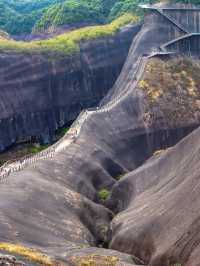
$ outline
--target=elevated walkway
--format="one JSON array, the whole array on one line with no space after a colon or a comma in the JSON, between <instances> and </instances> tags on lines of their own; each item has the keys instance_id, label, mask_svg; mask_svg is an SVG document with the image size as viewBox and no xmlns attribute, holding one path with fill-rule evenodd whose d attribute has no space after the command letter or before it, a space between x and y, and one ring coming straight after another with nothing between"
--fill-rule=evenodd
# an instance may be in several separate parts
<instances>
[{"instance_id":1,"label":"elevated walkway","mask_svg":"<svg viewBox=\"0 0 200 266\"><path fill-rule=\"evenodd\" d=\"M157 51L153 52L149 55L147 57L148 59L158 56L168 56L176 54L176 52L162 51Z\"/></svg>"},{"instance_id":2,"label":"elevated walkway","mask_svg":"<svg viewBox=\"0 0 200 266\"><path fill-rule=\"evenodd\" d=\"M152 10L157 12L171 23L177 27L177 28L186 34L187 34L191 33L182 25L165 13L164 14L164 10L180 10L184 11L182 10L200 11L200 8L190 8L186 9L188 8L182 9L184 8L166 7L157 7L149 5L139 5L140 8L145 9Z\"/></svg>"},{"instance_id":3,"label":"elevated walkway","mask_svg":"<svg viewBox=\"0 0 200 266\"><path fill-rule=\"evenodd\" d=\"M172 44L174 44L182 40L190 38L194 36L200 36L200 33L189 33L174 39L160 46L162 51L165 52L167 51L167 47Z\"/></svg>"},{"instance_id":4,"label":"elevated walkway","mask_svg":"<svg viewBox=\"0 0 200 266\"><path fill-rule=\"evenodd\" d=\"M200 7L186 7L180 8L182 7L168 6L159 6L145 4L139 5L140 8L155 11L159 13L159 14L165 18L172 24L175 26L185 34L177 38L170 40L170 41L165 43L160 46L160 49L163 53L167 53L167 47L170 45L182 40L193 37L194 36L200 36L200 33L195 32L191 32L178 22L165 13L164 10L168 10L187 11L199 11L200 13Z\"/></svg>"}]
</instances>

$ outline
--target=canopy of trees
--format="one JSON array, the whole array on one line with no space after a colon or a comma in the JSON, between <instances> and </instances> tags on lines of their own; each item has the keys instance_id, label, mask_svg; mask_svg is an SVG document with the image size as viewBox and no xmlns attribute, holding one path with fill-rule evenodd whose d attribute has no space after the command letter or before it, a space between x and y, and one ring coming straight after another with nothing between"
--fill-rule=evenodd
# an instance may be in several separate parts
<instances>
[{"instance_id":1,"label":"canopy of trees","mask_svg":"<svg viewBox=\"0 0 200 266\"><path fill-rule=\"evenodd\" d=\"M70 25L76 23L76 24L81 23L99 24L103 24L107 22L107 18L109 15L110 11L113 6L118 0L65 0L64 2L58 3L53 5L48 9L44 13L40 20L36 24L35 29L45 29L51 26L57 26L66 24Z\"/></svg>"},{"instance_id":2,"label":"canopy of trees","mask_svg":"<svg viewBox=\"0 0 200 266\"><path fill-rule=\"evenodd\" d=\"M57 0L0 0L0 29L1 29L12 34L29 33L33 30L32 29L36 22L48 8L51 5L57 2Z\"/></svg>"},{"instance_id":3,"label":"canopy of trees","mask_svg":"<svg viewBox=\"0 0 200 266\"><path fill-rule=\"evenodd\" d=\"M36 30L46 29L51 26L72 25L81 23L96 24L104 24L118 17L127 12L133 12L139 14L138 3L160 2L157 0L84 0L0 0L0 29L12 34L30 33L33 29ZM200 0L176 0L172 2L176 2L200 4Z\"/></svg>"}]
</instances>

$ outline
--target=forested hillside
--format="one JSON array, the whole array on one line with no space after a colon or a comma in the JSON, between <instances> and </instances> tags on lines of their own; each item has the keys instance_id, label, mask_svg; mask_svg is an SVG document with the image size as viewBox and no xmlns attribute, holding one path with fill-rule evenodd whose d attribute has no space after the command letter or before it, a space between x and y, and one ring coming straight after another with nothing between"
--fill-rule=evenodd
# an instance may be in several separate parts
<instances>
[{"instance_id":1,"label":"forested hillside","mask_svg":"<svg viewBox=\"0 0 200 266\"><path fill-rule=\"evenodd\" d=\"M30 33L33 31L43 30L49 28L50 26L75 25L83 23L88 24L105 24L125 13L128 11L137 11L137 5L142 1L136 0L0 0L0 29L9 33L10 34L15 34ZM141 2L149 2L145 0Z\"/></svg>"},{"instance_id":2,"label":"forested hillside","mask_svg":"<svg viewBox=\"0 0 200 266\"><path fill-rule=\"evenodd\" d=\"M0 28L5 31L11 34L30 33L37 20L38 20L49 6L59 1L55 0L0 0Z\"/></svg>"},{"instance_id":3,"label":"forested hillside","mask_svg":"<svg viewBox=\"0 0 200 266\"><path fill-rule=\"evenodd\" d=\"M118 17L127 12L138 12L137 5L142 2L138 0L66 0L66 1L52 5L49 9L46 10L40 20L36 23L35 30L40 29L45 29L51 26L58 26L67 24L72 25L75 23L83 23L102 24L112 20ZM144 0L143 3L148 3L148 0Z\"/></svg>"},{"instance_id":4,"label":"forested hillside","mask_svg":"<svg viewBox=\"0 0 200 266\"><path fill-rule=\"evenodd\" d=\"M114 19L128 12L133 12L141 15L141 11L138 7L138 4L145 3L155 3L161 1L153 0L152 1L146 0L66 0L66 1L52 5L49 9L46 10L41 18L36 24L35 29L45 29L51 26L57 26L67 24L71 24L83 22L94 23L94 24L99 23L105 23ZM190 3L199 4L200 0L196 0L190 1L189 0L185 1L177 0L179 1L172 1L175 2Z\"/></svg>"},{"instance_id":5,"label":"forested hillside","mask_svg":"<svg viewBox=\"0 0 200 266\"><path fill-rule=\"evenodd\" d=\"M153 3L159 1L139 0L0 0L0 29L11 34L31 33L33 31L44 30L52 26L70 25L75 25L83 23L86 24L105 24L127 12L139 13L138 6L139 3ZM200 4L200 0L184 1L179 0L175 2Z\"/></svg>"}]
</instances>

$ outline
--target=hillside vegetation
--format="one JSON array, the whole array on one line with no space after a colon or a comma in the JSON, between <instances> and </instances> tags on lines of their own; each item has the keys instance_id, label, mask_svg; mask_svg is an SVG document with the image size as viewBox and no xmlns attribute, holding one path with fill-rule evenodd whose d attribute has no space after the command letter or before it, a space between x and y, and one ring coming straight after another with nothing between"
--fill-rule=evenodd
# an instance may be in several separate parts
<instances>
[{"instance_id":1,"label":"hillside vegetation","mask_svg":"<svg viewBox=\"0 0 200 266\"><path fill-rule=\"evenodd\" d=\"M154 1L144 0L66 0L63 2L57 3L53 5L48 9L44 12L43 16L39 19L35 26L35 30L41 29L45 29L51 26L58 26L67 24L70 25L76 23L83 23L81 22L90 23L105 23L114 19L128 12L132 12L138 15L142 15L142 11L138 7L139 4L144 3L155 3L163 1L152 0ZM186 1L177 0L172 2L200 4L200 0Z\"/></svg>"},{"instance_id":2,"label":"hillside vegetation","mask_svg":"<svg viewBox=\"0 0 200 266\"><path fill-rule=\"evenodd\" d=\"M75 23L81 23L100 24L104 24L128 12L138 13L138 4L142 2L138 0L65 0L64 2L55 4L45 11L43 15L40 20L36 23L34 30L44 30L52 26L71 25ZM144 0L144 4L149 2Z\"/></svg>"},{"instance_id":3,"label":"hillside vegetation","mask_svg":"<svg viewBox=\"0 0 200 266\"><path fill-rule=\"evenodd\" d=\"M200 69L200 65L198 60L191 58L177 58L166 61L154 58L149 61L146 67L144 77L139 83L139 87L145 94L147 101L146 100L144 119L148 124L152 124L155 121L159 121L159 118L164 117L165 119L165 124L171 125L179 123L183 124L190 120L195 122L200 109L200 94L198 85L200 81L199 71Z\"/></svg>"},{"instance_id":4,"label":"hillside vegetation","mask_svg":"<svg viewBox=\"0 0 200 266\"><path fill-rule=\"evenodd\" d=\"M67 24L70 25L81 23L96 24L103 24L107 23L107 19L111 10L113 6L118 0L19 0L0 0L0 29L14 35L18 34L27 33L31 33L33 29L38 30L45 29L51 26L58 26ZM134 2L136 0L131 0Z\"/></svg>"},{"instance_id":5,"label":"hillside vegetation","mask_svg":"<svg viewBox=\"0 0 200 266\"><path fill-rule=\"evenodd\" d=\"M12 34L30 33L37 20L38 20L49 6L59 1L55 0L4 0L0 0L0 29L9 33Z\"/></svg>"},{"instance_id":6,"label":"hillside vegetation","mask_svg":"<svg viewBox=\"0 0 200 266\"><path fill-rule=\"evenodd\" d=\"M133 12L134 14L141 15L141 11L138 7L138 4L151 2L152 3L159 2L161 1L137 0L0 0L0 29L14 35L31 33L32 31L36 32L45 30L51 27L55 27L65 25L74 26L83 24L105 24L122 15L128 12ZM190 1L178 0L173 2L200 4L200 0L192 0Z\"/></svg>"},{"instance_id":7,"label":"hillside vegetation","mask_svg":"<svg viewBox=\"0 0 200 266\"><path fill-rule=\"evenodd\" d=\"M109 24L105 25L93 26L86 27L68 32L46 40L35 41L27 42L10 40L2 38L0 40L0 50L4 50L34 52L32 51L39 52L57 52L63 54L71 54L79 51L79 47L78 42L82 40L87 40L114 34L123 26L130 23L138 21L138 17L127 13L115 20Z\"/></svg>"},{"instance_id":8,"label":"hillside vegetation","mask_svg":"<svg viewBox=\"0 0 200 266\"><path fill-rule=\"evenodd\" d=\"M53 5L48 9L46 11L42 17L36 24L35 29L45 29L51 26L57 26L66 24L71 25L75 23L83 23L83 22L99 24L106 22L107 9L106 5L104 10L104 8L103 1L95 0L91 1L81 0L69 0L67 1L62 2L64 3L60 3ZM109 2L113 2L116 0L112 0Z\"/></svg>"}]
</instances>

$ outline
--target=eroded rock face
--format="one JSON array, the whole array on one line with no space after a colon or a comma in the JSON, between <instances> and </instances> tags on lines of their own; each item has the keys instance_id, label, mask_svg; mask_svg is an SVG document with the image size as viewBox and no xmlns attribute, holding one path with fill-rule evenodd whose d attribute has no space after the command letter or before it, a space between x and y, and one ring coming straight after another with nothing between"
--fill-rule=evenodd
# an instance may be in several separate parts
<instances>
[{"instance_id":1,"label":"eroded rock face","mask_svg":"<svg viewBox=\"0 0 200 266\"><path fill-rule=\"evenodd\" d=\"M91 253L83 249L89 246L89 250L95 245L101 245L110 242L110 248L129 253L137 257L134 263L140 265L157 265L167 266L171 263L184 263L188 266L198 265L199 261L198 215L199 197L198 180L199 150L199 129L173 149L168 151L160 157L154 157L139 169L134 170L140 166L152 155L155 150L174 145L199 125L199 119L195 120L191 119L192 115L182 124L179 117L171 124L158 123L157 110L149 109L148 95L136 80L143 80L143 68L138 59L172 38L183 34L156 12L147 16L143 27L134 40L127 61L117 82L103 102L108 104L103 112L93 112L81 127L80 134L66 149L56 153L52 159L41 160L22 171L10 174L0 187L0 241L10 242L14 240L23 245L29 245L55 257L59 256L68 260L75 256L76 265L79 255L88 260ZM113 192L105 207L97 204L97 192L103 188L111 189L113 186ZM148 109L155 115L154 123L146 123L144 116ZM156 97L156 106L163 105L168 108L164 97ZM112 228L108 227L114 215L111 211L120 212L112 222ZM132 172L118 183L116 179L128 172ZM181 88L174 83L174 93L178 92ZM177 112L182 112L181 105L177 105ZM183 91L190 93L189 87L185 86ZM163 111L162 121L168 118ZM97 253L97 262L107 258L99 258ZM138 67L140 75L134 75ZM198 100L199 90L196 98L191 100ZM108 250L105 256L110 256ZM197 84L194 91L199 89ZM121 255L115 255L120 259Z\"/></svg>"},{"instance_id":2,"label":"eroded rock face","mask_svg":"<svg viewBox=\"0 0 200 266\"><path fill-rule=\"evenodd\" d=\"M7 266L5 265L12 266L23 266L24 264L22 262L18 261L17 260L14 256L12 256L0 254L0 265L3 266Z\"/></svg>"},{"instance_id":3,"label":"eroded rock face","mask_svg":"<svg viewBox=\"0 0 200 266\"><path fill-rule=\"evenodd\" d=\"M96 204L80 194L73 190L68 182L64 180L62 174L57 174L57 166L51 177L43 179L43 172L46 166L41 163L41 168L40 177L35 179L35 175L40 173L36 170L28 171L21 176L22 183L17 179L8 180L5 184L1 184L2 197L8 200L1 201L1 213L4 213L0 226L0 236L1 242L11 242L10 239L14 239L14 242L22 245L31 247L42 251L53 256L58 256L74 248L82 248L85 246L96 246L100 242L107 241L107 236L109 232L109 223L112 217L112 213L106 208ZM22 208L21 202L26 202L27 208ZM9 195L13 187L13 196ZM53 163L50 161L49 166Z\"/></svg>"},{"instance_id":4,"label":"eroded rock face","mask_svg":"<svg viewBox=\"0 0 200 266\"><path fill-rule=\"evenodd\" d=\"M139 30L140 26L125 26L116 36L103 38L88 42L80 43L81 53L76 55L60 59L58 55L44 55L33 53L30 54L1 51L0 56L0 151L17 141L34 137L45 142L50 141L52 136L57 128L73 121L82 109L96 105L112 85L119 74L128 52L133 37Z\"/></svg>"},{"instance_id":5,"label":"eroded rock face","mask_svg":"<svg viewBox=\"0 0 200 266\"><path fill-rule=\"evenodd\" d=\"M114 219L112 223L113 233L112 241L110 247L118 250L122 252L125 251L131 254L138 256L145 264L157 266L162 265L173 265L176 263L183 265L199 265L200 258L199 235L199 208L200 200L199 196L200 138L200 128L199 128L174 147L167 150L160 154L153 157L149 160L141 167L125 176L114 188L112 197L115 202L117 194L119 201L126 202L126 205L120 206L119 213ZM126 187L129 189L129 193L118 193Z\"/></svg>"},{"instance_id":6,"label":"eroded rock face","mask_svg":"<svg viewBox=\"0 0 200 266\"><path fill-rule=\"evenodd\" d=\"M2 30L0 30L0 40L2 38L3 39L7 39L7 40L11 39L8 33L7 33Z\"/></svg>"}]
</instances>

